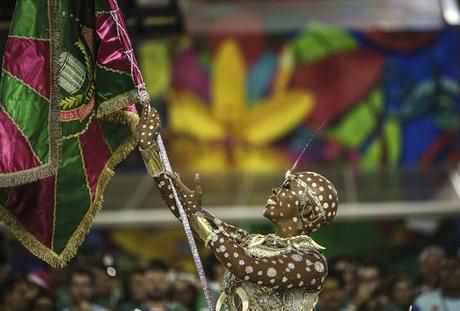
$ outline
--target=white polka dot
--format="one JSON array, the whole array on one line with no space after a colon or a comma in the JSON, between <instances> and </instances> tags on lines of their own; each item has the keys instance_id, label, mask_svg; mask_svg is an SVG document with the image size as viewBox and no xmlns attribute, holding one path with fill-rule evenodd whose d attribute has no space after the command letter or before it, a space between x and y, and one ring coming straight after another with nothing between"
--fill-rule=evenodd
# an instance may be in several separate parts
<instances>
[{"instance_id":1,"label":"white polka dot","mask_svg":"<svg viewBox=\"0 0 460 311\"><path fill-rule=\"evenodd\" d=\"M311 281L311 285L315 285L316 283L316 279L312 279Z\"/></svg>"},{"instance_id":2,"label":"white polka dot","mask_svg":"<svg viewBox=\"0 0 460 311\"><path fill-rule=\"evenodd\" d=\"M328 203L324 203L323 206L326 210L329 206L329 204Z\"/></svg>"},{"instance_id":3,"label":"white polka dot","mask_svg":"<svg viewBox=\"0 0 460 311\"><path fill-rule=\"evenodd\" d=\"M263 274L263 273L264 272L260 271L257 273L259 276Z\"/></svg>"},{"instance_id":4,"label":"white polka dot","mask_svg":"<svg viewBox=\"0 0 460 311\"><path fill-rule=\"evenodd\" d=\"M319 272L323 272L325 268L323 263L318 261L319 262L315 262L314 266L315 270Z\"/></svg>"},{"instance_id":5,"label":"white polka dot","mask_svg":"<svg viewBox=\"0 0 460 311\"><path fill-rule=\"evenodd\" d=\"M245 269L245 272L249 274L253 272L253 268L251 266L247 266Z\"/></svg>"},{"instance_id":6,"label":"white polka dot","mask_svg":"<svg viewBox=\"0 0 460 311\"><path fill-rule=\"evenodd\" d=\"M288 268L290 269L294 269L295 267L296 266L292 263L288 263Z\"/></svg>"},{"instance_id":7,"label":"white polka dot","mask_svg":"<svg viewBox=\"0 0 460 311\"><path fill-rule=\"evenodd\" d=\"M312 187L316 187L318 185L316 183L312 183Z\"/></svg>"},{"instance_id":8,"label":"white polka dot","mask_svg":"<svg viewBox=\"0 0 460 311\"><path fill-rule=\"evenodd\" d=\"M291 257L294 261L299 262L302 260L302 256L298 254L292 254Z\"/></svg>"},{"instance_id":9,"label":"white polka dot","mask_svg":"<svg viewBox=\"0 0 460 311\"><path fill-rule=\"evenodd\" d=\"M261 281L258 281L257 284L260 285L264 282Z\"/></svg>"},{"instance_id":10,"label":"white polka dot","mask_svg":"<svg viewBox=\"0 0 460 311\"><path fill-rule=\"evenodd\" d=\"M283 283L287 281L288 280L287 277L284 276L282 279L282 281Z\"/></svg>"},{"instance_id":11,"label":"white polka dot","mask_svg":"<svg viewBox=\"0 0 460 311\"><path fill-rule=\"evenodd\" d=\"M299 287L302 287L304 284L304 282L302 281L299 282Z\"/></svg>"},{"instance_id":12,"label":"white polka dot","mask_svg":"<svg viewBox=\"0 0 460 311\"><path fill-rule=\"evenodd\" d=\"M275 277L277 274L277 270L272 267L271 267L269 268L268 268L267 272L267 276L271 278Z\"/></svg>"},{"instance_id":13,"label":"white polka dot","mask_svg":"<svg viewBox=\"0 0 460 311\"><path fill-rule=\"evenodd\" d=\"M243 265L246 263L242 260L240 260L239 263L239 265Z\"/></svg>"},{"instance_id":14,"label":"white polka dot","mask_svg":"<svg viewBox=\"0 0 460 311\"><path fill-rule=\"evenodd\" d=\"M223 245L222 244L219 248L220 251L223 252L226 250L225 246Z\"/></svg>"}]
</instances>

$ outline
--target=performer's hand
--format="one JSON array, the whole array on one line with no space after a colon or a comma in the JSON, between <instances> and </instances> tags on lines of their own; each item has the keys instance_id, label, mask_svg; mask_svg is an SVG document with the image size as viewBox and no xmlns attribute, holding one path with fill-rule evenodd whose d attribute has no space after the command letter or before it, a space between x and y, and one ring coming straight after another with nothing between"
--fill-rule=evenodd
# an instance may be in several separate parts
<instances>
[{"instance_id":1,"label":"performer's hand","mask_svg":"<svg viewBox=\"0 0 460 311\"><path fill-rule=\"evenodd\" d=\"M174 185L176 189L182 204L187 214L192 215L201 210L202 210L202 190L200 184L200 179L199 174L196 174L194 179L195 187L194 192L190 189L181 181L180 176L176 173L171 172L167 172L166 175L170 178Z\"/></svg>"},{"instance_id":2,"label":"performer's hand","mask_svg":"<svg viewBox=\"0 0 460 311\"><path fill-rule=\"evenodd\" d=\"M149 112L147 105L143 107L141 114L141 118L137 126L136 133L140 148L144 150L148 149L150 147L156 143L156 140L160 130L161 124L158 113L153 107Z\"/></svg>"}]
</instances>

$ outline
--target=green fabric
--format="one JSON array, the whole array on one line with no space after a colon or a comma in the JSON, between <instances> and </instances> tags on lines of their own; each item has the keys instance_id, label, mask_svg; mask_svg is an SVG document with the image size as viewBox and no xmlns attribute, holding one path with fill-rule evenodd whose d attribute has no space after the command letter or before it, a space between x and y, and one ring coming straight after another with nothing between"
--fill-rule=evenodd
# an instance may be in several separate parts
<instances>
[{"instance_id":1,"label":"green fabric","mask_svg":"<svg viewBox=\"0 0 460 311\"><path fill-rule=\"evenodd\" d=\"M98 88L97 95L97 101L102 102L111 99L113 96L114 90L117 90L117 94L122 94L132 90L133 84L131 76L125 73L109 70L99 65L98 65L96 69L97 82L96 83Z\"/></svg>"},{"instance_id":2,"label":"green fabric","mask_svg":"<svg viewBox=\"0 0 460 311\"><path fill-rule=\"evenodd\" d=\"M45 39L49 39L48 24L48 8L47 1L42 0L38 1L30 0L16 0L16 7L14 17L10 29L10 34L23 37L28 37ZM26 22L20 22L22 21L28 21Z\"/></svg>"},{"instance_id":3,"label":"green fabric","mask_svg":"<svg viewBox=\"0 0 460 311\"><path fill-rule=\"evenodd\" d=\"M77 137L63 142L63 160L62 167L57 176L56 186L58 190L56 194L55 221L55 236L53 248L58 253L62 251L70 237L80 223L81 220L86 213L91 202L90 192L88 187L83 164L81 156L81 152ZM72 191L59 191L59 189L72 189Z\"/></svg>"},{"instance_id":4,"label":"green fabric","mask_svg":"<svg viewBox=\"0 0 460 311\"><path fill-rule=\"evenodd\" d=\"M13 121L17 124L28 139L35 153L43 164L48 162L49 145L48 144L48 118L49 102L33 90L20 82L9 74L4 71L0 85L0 103L5 111Z\"/></svg>"},{"instance_id":5,"label":"green fabric","mask_svg":"<svg viewBox=\"0 0 460 311\"><path fill-rule=\"evenodd\" d=\"M117 147L129 136L131 132L129 128L125 127L120 128L119 125L101 120L98 120L99 125L104 136L107 144L113 153Z\"/></svg>"},{"instance_id":6,"label":"green fabric","mask_svg":"<svg viewBox=\"0 0 460 311\"><path fill-rule=\"evenodd\" d=\"M8 199L9 193L10 195L11 189L9 188L0 188L0 206L1 206L5 205Z\"/></svg>"}]
</instances>

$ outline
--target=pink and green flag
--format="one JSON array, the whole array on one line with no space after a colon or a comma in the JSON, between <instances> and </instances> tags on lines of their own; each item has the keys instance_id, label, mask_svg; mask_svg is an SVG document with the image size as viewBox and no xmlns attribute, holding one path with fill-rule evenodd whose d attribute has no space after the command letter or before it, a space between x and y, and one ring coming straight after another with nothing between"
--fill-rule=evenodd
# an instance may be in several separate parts
<instances>
[{"instance_id":1,"label":"pink and green flag","mask_svg":"<svg viewBox=\"0 0 460 311\"><path fill-rule=\"evenodd\" d=\"M4 53L0 86L0 218L20 241L35 255L55 267L62 267L74 256L90 227L93 219L102 206L104 188L113 174L113 169L137 144L129 128L138 122L135 105L138 101L138 86L142 82L133 69L136 65L123 20L115 0L17 0L16 7Z\"/></svg>"}]
</instances>

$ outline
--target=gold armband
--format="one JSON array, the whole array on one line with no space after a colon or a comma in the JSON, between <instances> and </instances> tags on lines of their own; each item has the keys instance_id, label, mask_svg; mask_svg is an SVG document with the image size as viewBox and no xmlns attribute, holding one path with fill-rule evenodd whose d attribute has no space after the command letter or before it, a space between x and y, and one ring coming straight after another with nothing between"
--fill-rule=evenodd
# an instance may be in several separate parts
<instances>
[{"instance_id":1,"label":"gold armband","mask_svg":"<svg viewBox=\"0 0 460 311\"><path fill-rule=\"evenodd\" d=\"M191 225L194 230L205 244L206 248L208 245L211 239L217 232L216 227L211 223L209 221L205 216L201 215L196 215L192 217L194 217L194 221L192 221Z\"/></svg>"},{"instance_id":2,"label":"gold armband","mask_svg":"<svg viewBox=\"0 0 460 311\"><path fill-rule=\"evenodd\" d=\"M144 150L143 151L140 147L139 150L140 152L147 169L148 173L151 177L157 177L162 173L164 172L164 167L163 163L161 159L160 152L157 145L155 144Z\"/></svg>"}]
</instances>

